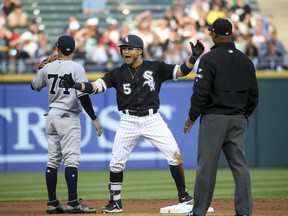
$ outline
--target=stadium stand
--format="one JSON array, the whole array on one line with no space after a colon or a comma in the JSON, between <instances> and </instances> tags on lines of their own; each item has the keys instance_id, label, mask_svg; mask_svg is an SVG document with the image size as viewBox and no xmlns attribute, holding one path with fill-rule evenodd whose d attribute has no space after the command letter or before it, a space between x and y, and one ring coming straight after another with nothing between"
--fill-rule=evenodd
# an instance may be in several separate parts
<instances>
[{"instance_id":1,"label":"stadium stand","mask_svg":"<svg viewBox=\"0 0 288 216\"><path fill-rule=\"evenodd\" d=\"M165 8L173 3L173 0L153 0L149 1L145 0L108 0L106 7L106 13L102 14L83 14L81 6L82 0L65 0L61 1L55 0L22 0L21 2L22 6L29 15L29 20L35 19L39 24L41 29L49 34L49 42L54 43L52 42L56 41L59 35L63 34L63 30L68 20L68 16L72 14L77 15L77 17L80 22L81 26L84 26L85 22L88 18L94 17L96 16L99 20L99 27L102 32L107 26L105 19L109 16L115 18L120 23L126 20L133 19L134 16L138 14L144 10L152 10L153 14L155 18L163 16L163 12ZM123 14L128 12L129 9L129 14Z\"/></svg>"},{"instance_id":2,"label":"stadium stand","mask_svg":"<svg viewBox=\"0 0 288 216\"><path fill-rule=\"evenodd\" d=\"M153 15L153 21L164 17L165 11L167 8L172 6L176 1L176 0L106 0L106 9L104 13L90 14L84 14L82 11L82 0L21 0L21 5L28 15L28 24L34 20L38 23L39 29L47 34L47 42L50 47L53 47L55 42L60 35L64 34L68 22L69 16L74 15L76 16L81 28L85 26L88 19L97 17L97 29L102 34L108 27L107 18L113 18L118 21L118 27L123 23L133 23L138 15L145 11L151 11ZM107 65L98 65L96 68L94 63L86 59L83 60L83 56L79 55L79 60L82 61L85 67L88 72L96 72L105 70ZM246 3L249 4L253 14L262 14L257 0L247 0ZM189 13L189 9L192 3L197 0L178 0L185 8L185 12ZM20 34L26 31L28 29L21 28L17 28L13 30ZM33 68L37 62L32 62L34 63L27 68ZM31 70L27 72L28 74ZM99 38L97 38L98 42Z\"/></svg>"},{"instance_id":3,"label":"stadium stand","mask_svg":"<svg viewBox=\"0 0 288 216\"><path fill-rule=\"evenodd\" d=\"M94 17L96 16L99 20L99 27L102 32L107 26L105 19L109 16L115 18L120 23L127 20L133 20L134 17L145 10L152 10L154 18L159 18L163 16L163 12L165 9L173 4L173 0L107 0L107 12L104 14L82 14L81 4L82 0L61 0L63 1L55 0L22 0L21 3L24 10L28 13L30 21L34 19L39 23L41 29L48 33L49 38L49 42L53 43L53 42L57 40L58 36L61 35L66 24L69 16L71 14L77 15L81 25L84 26L85 22L88 18ZM249 3L254 12L258 12L259 8L257 0L250 0ZM193 1L184 0L185 5L190 5ZM129 14L125 14L128 12L129 10Z\"/></svg>"}]
</instances>

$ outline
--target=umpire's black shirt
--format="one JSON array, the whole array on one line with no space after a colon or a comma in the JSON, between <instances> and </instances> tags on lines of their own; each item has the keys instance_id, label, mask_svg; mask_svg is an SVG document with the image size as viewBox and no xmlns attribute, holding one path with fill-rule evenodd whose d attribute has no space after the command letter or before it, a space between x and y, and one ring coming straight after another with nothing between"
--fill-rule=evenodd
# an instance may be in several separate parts
<instances>
[{"instance_id":1,"label":"umpire's black shirt","mask_svg":"<svg viewBox=\"0 0 288 216\"><path fill-rule=\"evenodd\" d=\"M193 90L193 94L191 98L191 107L189 111L189 118L194 121L202 114L214 114L237 115L241 114L247 117L251 115L258 102L258 88L254 66L251 60L244 54L236 48L233 42L216 43L211 49L212 50L201 57L196 74Z\"/></svg>"}]
</instances>

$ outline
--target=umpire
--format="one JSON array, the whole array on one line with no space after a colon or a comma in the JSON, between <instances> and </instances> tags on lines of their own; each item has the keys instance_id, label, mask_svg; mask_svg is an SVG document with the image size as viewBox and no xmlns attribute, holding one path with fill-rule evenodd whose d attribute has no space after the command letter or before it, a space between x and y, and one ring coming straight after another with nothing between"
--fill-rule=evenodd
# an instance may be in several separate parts
<instances>
[{"instance_id":1,"label":"umpire","mask_svg":"<svg viewBox=\"0 0 288 216\"><path fill-rule=\"evenodd\" d=\"M201 115L198 139L198 148L196 176L194 191L194 208L185 216L205 216L211 203L216 182L217 166L221 150L223 151L233 175L235 186L234 200L235 210L235 216L246 216L252 214L252 204L250 174L249 168L245 156L244 149L245 133L247 124L246 120L252 114L258 103L258 86L256 78L254 65L251 60L240 51L236 49L232 39L232 24L226 19L218 18L209 29L214 45L208 53L201 58L196 74L191 101L191 105L184 129L184 134L190 133L192 127L197 118Z\"/></svg>"}]
</instances>

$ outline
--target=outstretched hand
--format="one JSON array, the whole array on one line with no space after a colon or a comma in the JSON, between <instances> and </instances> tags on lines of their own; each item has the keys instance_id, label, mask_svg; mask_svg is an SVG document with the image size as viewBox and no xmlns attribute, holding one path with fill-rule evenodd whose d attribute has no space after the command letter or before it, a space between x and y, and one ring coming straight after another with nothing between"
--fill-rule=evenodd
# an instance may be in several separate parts
<instances>
[{"instance_id":1,"label":"outstretched hand","mask_svg":"<svg viewBox=\"0 0 288 216\"><path fill-rule=\"evenodd\" d=\"M59 77L60 79L60 87L65 88L74 88L75 84L75 82L72 77L72 76L71 72L70 74L64 74L64 75Z\"/></svg>"},{"instance_id":2,"label":"outstretched hand","mask_svg":"<svg viewBox=\"0 0 288 216\"><path fill-rule=\"evenodd\" d=\"M204 49L204 46L198 39L195 45L191 42L189 42L190 44L191 49L192 53L192 57L193 56L197 58L203 53Z\"/></svg>"}]
</instances>

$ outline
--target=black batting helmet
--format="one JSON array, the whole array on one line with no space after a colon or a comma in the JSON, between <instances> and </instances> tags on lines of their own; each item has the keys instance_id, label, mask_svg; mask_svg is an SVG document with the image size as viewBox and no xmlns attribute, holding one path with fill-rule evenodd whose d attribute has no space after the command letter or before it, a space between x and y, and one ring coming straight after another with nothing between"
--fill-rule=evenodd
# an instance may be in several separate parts
<instances>
[{"instance_id":1,"label":"black batting helmet","mask_svg":"<svg viewBox=\"0 0 288 216\"><path fill-rule=\"evenodd\" d=\"M120 49L122 46L125 46L139 48L143 49L143 40L139 37L136 35L131 35L133 34L129 35L128 35L123 38L122 43L123 44L119 45Z\"/></svg>"}]
</instances>

